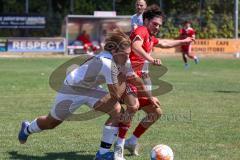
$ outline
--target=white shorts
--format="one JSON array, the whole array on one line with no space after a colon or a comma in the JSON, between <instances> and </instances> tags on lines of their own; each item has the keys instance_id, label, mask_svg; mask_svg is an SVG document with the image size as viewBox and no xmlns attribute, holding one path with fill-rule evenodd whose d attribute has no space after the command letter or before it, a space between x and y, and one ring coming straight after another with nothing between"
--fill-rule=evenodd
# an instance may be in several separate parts
<instances>
[{"instance_id":1,"label":"white shorts","mask_svg":"<svg viewBox=\"0 0 240 160\"><path fill-rule=\"evenodd\" d=\"M75 111L84 104L90 107L91 108L93 108L96 102L97 102L103 97L109 93L102 88L88 89L80 89L82 90L77 92L69 87L66 88L60 91L57 95L55 99L55 101L50 113L52 117L58 120L62 121L71 116L74 112Z\"/></svg>"}]
</instances>

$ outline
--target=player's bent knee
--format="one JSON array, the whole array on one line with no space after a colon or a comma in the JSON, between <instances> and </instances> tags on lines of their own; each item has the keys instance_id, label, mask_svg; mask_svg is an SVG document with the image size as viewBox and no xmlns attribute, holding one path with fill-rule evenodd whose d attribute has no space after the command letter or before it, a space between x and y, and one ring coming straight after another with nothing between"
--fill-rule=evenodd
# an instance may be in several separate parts
<instances>
[{"instance_id":1,"label":"player's bent knee","mask_svg":"<svg viewBox=\"0 0 240 160\"><path fill-rule=\"evenodd\" d=\"M161 117L162 113L161 109L159 108L157 108L153 111L155 112L148 113L148 117L147 115L148 119L149 120L154 123L155 122Z\"/></svg>"},{"instance_id":2,"label":"player's bent knee","mask_svg":"<svg viewBox=\"0 0 240 160\"><path fill-rule=\"evenodd\" d=\"M136 113L139 109L140 106L139 101L135 101L135 103L130 105L127 105L127 110L132 113Z\"/></svg>"},{"instance_id":3,"label":"player's bent knee","mask_svg":"<svg viewBox=\"0 0 240 160\"><path fill-rule=\"evenodd\" d=\"M119 105L117 105L113 107L114 108L107 113L111 116L118 117L119 117L121 113L121 106Z\"/></svg>"},{"instance_id":4,"label":"player's bent knee","mask_svg":"<svg viewBox=\"0 0 240 160\"><path fill-rule=\"evenodd\" d=\"M127 111L131 113L136 113L139 109L139 105L137 104L133 104L135 105L127 106Z\"/></svg>"},{"instance_id":5,"label":"player's bent knee","mask_svg":"<svg viewBox=\"0 0 240 160\"><path fill-rule=\"evenodd\" d=\"M155 112L158 118L160 118L162 116L163 112L161 109L162 108L156 108L156 111Z\"/></svg>"},{"instance_id":6,"label":"player's bent knee","mask_svg":"<svg viewBox=\"0 0 240 160\"><path fill-rule=\"evenodd\" d=\"M120 105L115 107L114 108L114 113L116 114L120 114L122 110L121 106Z\"/></svg>"}]
</instances>

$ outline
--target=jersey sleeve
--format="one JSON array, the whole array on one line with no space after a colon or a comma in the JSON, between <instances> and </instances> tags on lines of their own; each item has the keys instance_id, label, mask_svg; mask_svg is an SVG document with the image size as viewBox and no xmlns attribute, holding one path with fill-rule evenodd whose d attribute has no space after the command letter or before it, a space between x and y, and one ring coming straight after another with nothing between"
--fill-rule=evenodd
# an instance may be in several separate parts
<instances>
[{"instance_id":1,"label":"jersey sleeve","mask_svg":"<svg viewBox=\"0 0 240 160\"><path fill-rule=\"evenodd\" d=\"M193 28L192 32L192 36L196 34L196 32Z\"/></svg>"},{"instance_id":2,"label":"jersey sleeve","mask_svg":"<svg viewBox=\"0 0 240 160\"><path fill-rule=\"evenodd\" d=\"M147 30L146 29L142 27L138 27L133 33L132 38L131 36L132 41L135 41L136 38L140 38L143 42L146 37L147 35Z\"/></svg>"},{"instance_id":3,"label":"jersey sleeve","mask_svg":"<svg viewBox=\"0 0 240 160\"><path fill-rule=\"evenodd\" d=\"M114 64L111 60L104 58L102 60L103 63L101 71L100 71L101 73L104 77L106 81L106 84L114 84L118 83L118 73L119 75L118 69L115 63Z\"/></svg>"},{"instance_id":4,"label":"jersey sleeve","mask_svg":"<svg viewBox=\"0 0 240 160\"><path fill-rule=\"evenodd\" d=\"M183 30L181 28L179 31L179 35L181 36L183 32Z\"/></svg>"},{"instance_id":5,"label":"jersey sleeve","mask_svg":"<svg viewBox=\"0 0 240 160\"><path fill-rule=\"evenodd\" d=\"M184 39L183 30L184 29L180 29L179 32L179 37L180 39Z\"/></svg>"},{"instance_id":6,"label":"jersey sleeve","mask_svg":"<svg viewBox=\"0 0 240 160\"><path fill-rule=\"evenodd\" d=\"M81 80L83 80L88 69L88 65L84 65L80 66L69 72L66 77L64 83L70 85L74 85L78 84Z\"/></svg>"},{"instance_id":7,"label":"jersey sleeve","mask_svg":"<svg viewBox=\"0 0 240 160\"><path fill-rule=\"evenodd\" d=\"M152 38L153 42L153 46L155 46L159 44L159 39L153 36L153 40Z\"/></svg>"},{"instance_id":8,"label":"jersey sleeve","mask_svg":"<svg viewBox=\"0 0 240 160\"><path fill-rule=\"evenodd\" d=\"M193 37L191 36L195 35L195 30L194 29L190 29L188 35L189 37Z\"/></svg>"}]
</instances>

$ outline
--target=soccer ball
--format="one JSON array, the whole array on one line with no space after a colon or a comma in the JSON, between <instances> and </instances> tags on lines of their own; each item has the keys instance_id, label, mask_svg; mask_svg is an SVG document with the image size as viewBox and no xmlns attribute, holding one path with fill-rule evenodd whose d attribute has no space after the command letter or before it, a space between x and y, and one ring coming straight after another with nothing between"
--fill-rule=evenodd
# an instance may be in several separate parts
<instances>
[{"instance_id":1,"label":"soccer ball","mask_svg":"<svg viewBox=\"0 0 240 160\"><path fill-rule=\"evenodd\" d=\"M152 149L151 154L151 160L173 160L174 157L172 149L169 146L161 144L156 146Z\"/></svg>"}]
</instances>

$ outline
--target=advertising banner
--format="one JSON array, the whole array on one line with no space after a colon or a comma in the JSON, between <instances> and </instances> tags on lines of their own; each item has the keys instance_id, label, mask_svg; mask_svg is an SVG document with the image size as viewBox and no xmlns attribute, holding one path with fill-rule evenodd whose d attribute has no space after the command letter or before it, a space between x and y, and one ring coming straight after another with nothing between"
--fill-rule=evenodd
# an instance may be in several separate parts
<instances>
[{"instance_id":1,"label":"advertising banner","mask_svg":"<svg viewBox=\"0 0 240 160\"><path fill-rule=\"evenodd\" d=\"M65 52L65 39L63 38L35 38L37 39L31 38L9 38L7 48L8 48L8 52Z\"/></svg>"},{"instance_id":2,"label":"advertising banner","mask_svg":"<svg viewBox=\"0 0 240 160\"><path fill-rule=\"evenodd\" d=\"M196 53L230 53L235 53L240 51L240 40L230 39L198 39L200 40L195 40L197 41L193 44L192 51Z\"/></svg>"},{"instance_id":3,"label":"advertising banner","mask_svg":"<svg viewBox=\"0 0 240 160\"><path fill-rule=\"evenodd\" d=\"M196 39L196 40L192 45L192 52L199 54L231 54L235 53L240 52L240 40L230 39ZM170 53L168 54L174 53L181 52L181 51L180 47L173 48L169 49L164 49L158 48L156 47L154 51L157 53Z\"/></svg>"},{"instance_id":4,"label":"advertising banner","mask_svg":"<svg viewBox=\"0 0 240 160\"><path fill-rule=\"evenodd\" d=\"M46 18L43 16L22 16L4 15L0 15L0 28L35 28L40 29L45 28L46 22Z\"/></svg>"},{"instance_id":5,"label":"advertising banner","mask_svg":"<svg viewBox=\"0 0 240 160\"><path fill-rule=\"evenodd\" d=\"M0 52L6 52L7 50L7 40L5 39L0 39Z\"/></svg>"}]
</instances>

